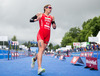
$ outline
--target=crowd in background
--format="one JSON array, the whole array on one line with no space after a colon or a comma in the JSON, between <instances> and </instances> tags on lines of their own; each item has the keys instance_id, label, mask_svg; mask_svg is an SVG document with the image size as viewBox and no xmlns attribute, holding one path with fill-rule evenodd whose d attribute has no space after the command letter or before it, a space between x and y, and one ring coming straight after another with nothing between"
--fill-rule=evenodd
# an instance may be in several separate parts
<instances>
[{"instance_id":1,"label":"crowd in background","mask_svg":"<svg viewBox=\"0 0 100 76\"><path fill-rule=\"evenodd\" d=\"M85 47L77 47L77 48L75 47L72 49L66 51L74 52L85 51L96 51L100 50L100 44L90 44L92 45L88 45Z\"/></svg>"}]
</instances>

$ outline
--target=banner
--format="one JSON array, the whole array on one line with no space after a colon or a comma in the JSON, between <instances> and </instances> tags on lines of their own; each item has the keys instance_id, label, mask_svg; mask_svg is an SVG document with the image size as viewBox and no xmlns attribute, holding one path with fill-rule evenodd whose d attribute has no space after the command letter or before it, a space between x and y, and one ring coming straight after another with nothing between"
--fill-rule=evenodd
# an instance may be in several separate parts
<instances>
[{"instance_id":1,"label":"banner","mask_svg":"<svg viewBox=\"0 0 100 76\"><path fill-rule=\"evenodd\" d=\"M93 56L93 52L82 52L80 55L80 57L92 57Z\"/></svg>"},{"instance_id":2,"label":"banner","mask_svg":"<svg viewBox=\"0 0 100 76\"><path fill-rule=\"evenodd\" d=\"M11 44L14 45L19 45L19 42L17 41L12 41Z\"/></svg>"},{"instance_id":3,"label":"banner","mask_svg":"<svg viewBox=\"0 0 100 76\"><path fill-rule=\"evenodd\" d=\"M63 60L66 59L64 55L61 55L59 58L59 60Z\"/></svg>"},{"instance_id":4,"label":"banner","mask_svg":"<svg viewBox=\"0 0 100 76\"><path fill-rule=\"evenodd\" d=\"M71 63L76 64L77 62L80 63L84 64L84 63L80 57L78 56L74 56L71 61Z\"/></svg>"},{"instance_id":5,"label":"banner","mask_svg":"<svg viewBox=\"0 0 100 76\"><path fill-rule=\"evenodd\" d=\"M0 36L0 41L8 41L8 36Z\"/></svg>"},{"instance_id":6,"label":"banner","mask_svg":"<svg viewBox=\"0 0 100 76\"><path fill-rule=\"evenodd\" d=\"M86 57L86 67L92 68L93 69L98 70L98 67L97 64L98 66L97 62L97 58L90 57Z\"/></svg>"},{"instance_id":7,"label":"banner","mask_svg":"<svg viewBox=\"0 0 100 76\"><path fill-rule=\"evenodd\" d=\"M16 57L17 56L18 58L19 54L20 53L12 52L11 52L12 57Z\"/></svg>"},{"instance_id":8,"label":"banner","mask_svg":"<svg viewBox=\"0 0 100 76\"><path fill-rule=\"evenodd\" d=\"M91 42L98 42L98 37L88 37L88 41Z\"/></svg>"},{"instance_id":9,"label":"banner","mask_svg":"<svg viewBox=\"0 0 100 76\"><path fill-rule=\"evenodd\" d=\"M80 43L78 42L73 42L73 46L76 47L80 47Z\"/></svg>"}]
</instances>

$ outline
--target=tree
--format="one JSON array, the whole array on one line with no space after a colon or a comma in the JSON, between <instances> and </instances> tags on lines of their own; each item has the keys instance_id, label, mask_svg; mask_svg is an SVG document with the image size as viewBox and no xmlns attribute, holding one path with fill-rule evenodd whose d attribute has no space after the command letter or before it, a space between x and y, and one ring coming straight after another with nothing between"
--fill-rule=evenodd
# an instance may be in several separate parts
<instances>
[{"instance_id":1,"label":"tree","mask_svg":"<svg viewBox=\"0 0 100 76\"><path fill-rule=\"evenodd\" d=\"M95 17L92 19L90 19L82 24L82 28L83 28L80 33L79 36L81 41L83 42L84 41L88 41L88 37L95 36L97 35L100 30L100 15L99 17Z\"/></svg>"},{"instance_id":2,"label":"tree","mask_svg":"<svg viewBox=\"0 0 100 76\"><path fill-rule=\"evenodd\" d=\"M62 40L61 45L63 47L65 47L67 45L72 45L73 42L76 42L80 40L79 38L80 30L81 32L80 28L74 27L70 29L69 32L66 32Z\"/></svg>"},{"instance_id":3,"label":"tree","mask_svg":"<svg viewBox=\"0 0 100 76\"><path fill-rule=\"evenodd\" d=\"M73 42L73 38L70 36L66 36L68 37L63 37L61 44L62 47L66 47L64 46L71 44Z\"/></svg>"},{"instance_id":4,"label":"tree","mask_svg":"<svg viewBox=\"0 0 100 76\"><path fill-rule=\"evenodd\" d=\"M74 27L69 30L69 32L66 32L62 40L61 45L61 46L66 47L64 46L71 44L69 45L73 45L73 42L87 42L88 41L88 37L95 36L97 35L100 30L100 15L99 17L95 17L92 19L88 19L87 21L83 22L82 26L82 30L79 29L81 28Z\"/></svg>"},{"instance_id":5,"label":"tree","mask_svg":"<svg viewBox=\"0 0 100 76\"><path fill-rule=\"evenodd\" d=\"M77 28L78 27L74 27L70 29L69 32L69 33L72 38L76 38L80 33L80 31L81 31L79 27Z\"/></svg>"},{"instance_id":6,"label":"tree","mask_svg":"<svg viewBox=\"0 0 100 76\"><path fill-rule=\"evenodd\" d=\"M53 50L53 44L51 43L50 42L49 47L48 45L50 52L52 48Z\"/></svg>"},{"instance_id":7,"label":"tree","mask_svg":"<svg viewBox=\"0 0 100 76\"><path fill-rule=\"evenodd\" d=\"M27 45L28 48L31 47L31 43L32 42L28 41L28 47Z\"/></svg>"},{"instance_id":8,"label":"tree","mask_svg":"<svg viewBox=\"0 0 100 76\"><path fill-rule=\"evenodd\" d=\"M28 47L28 48L31 47L38 47L38 44L36 43L32 43L29 41L27 42L25 42L21 45L24 45Z\"/></svg>"},{"instance_id":9,"label":"tree","mask_svg":"<svg viewBox=\"0 0 100 76\"><path fill-rule=\"evenodd\" d=\"M25 41L22 45L28 46L28 43L26 42Z\"/></svg>"},{"instance_id":10,"label":"tree","mask_svg":"<svg viewBox=\"0 0 100 76\"><path fill-rule=\"evenodd\" d=\"M17 39L15 35L14 35L12 39L12 41L17 41Z\"/></svg>"},{"instance_id":11,"label":"tree","mask_svg":"<svg viewBox=\"0 0 100 76\"><path fill-rule=\"evenodd\" d=\"M55 50L61 47L58 45L56 45L52 48Z\"/></svg>"},{"instance_id":12,"label":"tree","mask_svg":"<svg viewBox=\"0 0 100 76\"><path fill-rule=\"evenodd\" d=\"M3 47L3 42L5 46L6 45L8 48L8 42L6 41L2 42L4 41L0 41L0 45L2 45Z\"/></svg>"},{"instance_id":13,"label":"tree","mask_svg":"<svg viewBox=\"0 0 100 76\"><path fill-rule=\"evenodd\" d=\"M17 41L17 39L15 35L14 35L12 39L10 40L14 41ZM19 46L16 46L15 48L17 51L19 48ZM13 44L12 49L14 49L14 45ZM16 48L17 48L18 49L16 49Z\"/></svg>"}]
</instances>

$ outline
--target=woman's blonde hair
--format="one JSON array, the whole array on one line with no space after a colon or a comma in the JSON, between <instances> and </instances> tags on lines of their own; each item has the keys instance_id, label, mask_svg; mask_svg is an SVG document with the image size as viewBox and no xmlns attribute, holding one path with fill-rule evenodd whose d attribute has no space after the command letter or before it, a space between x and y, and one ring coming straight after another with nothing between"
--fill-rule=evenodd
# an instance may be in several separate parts
<instances>
[{"instance_id":1,"label":"woman's blonde hair","mask_svg":"<svg viewBox=\"0 0 100 76\"><path fill-rule=\"evenodd\" d=\"M44 6L44 11L45 13L45 8L47 8L47 7L52 5L48 4Z\"/></svg>"}]
</instances>

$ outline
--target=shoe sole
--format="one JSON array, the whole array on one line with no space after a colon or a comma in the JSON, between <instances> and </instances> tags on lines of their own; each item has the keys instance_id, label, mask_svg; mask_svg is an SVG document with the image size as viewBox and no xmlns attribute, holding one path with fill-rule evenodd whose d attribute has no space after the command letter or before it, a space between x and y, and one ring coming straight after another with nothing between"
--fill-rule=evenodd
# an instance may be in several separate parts
<instances>
[{"instance_id":1,"label":"shoe sole","mask_svg":"<svg viewBox=\"0 0 100 76\"><path fill-rule=\"evenodd\" d=\"M45 72L45 69L44 69L39 73L37 74L40 75Z\"/></svg>"},{"instance_id":2,"label":"shoe sole","mask_svg":"<svg viewBox=\"0 0 100 76\"><path fill-rule=\"evenodd\" d=\"M32 58L31 68L34 68L35 64L34 65L33 67L33 59L35 58Z\"/></svg>"},{"instance_id":3,"label":"shoe sole","mask_svg":"<svg viewBox=\"0 0 100 76\"><path fill-rule=\"evenodd\" d=\"M34 68L35 64L33 67L33 64L31 64L31 68Z\"/></svg>"}]
</instances>

